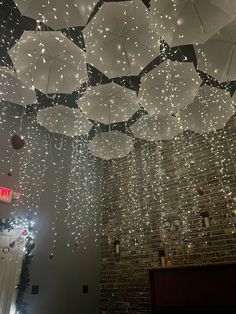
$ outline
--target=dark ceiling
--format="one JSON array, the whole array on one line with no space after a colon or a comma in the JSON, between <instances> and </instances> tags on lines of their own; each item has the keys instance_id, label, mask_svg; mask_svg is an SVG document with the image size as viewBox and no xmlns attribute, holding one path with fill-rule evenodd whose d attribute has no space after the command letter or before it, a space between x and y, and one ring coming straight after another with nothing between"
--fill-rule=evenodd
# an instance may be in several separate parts
<instances>
[{"instance_id":1,"label":"dark ceiling","mask_svg":"<svg viewBox=\"0 0 236 314\"><path fill-rule=\"evenodd\" d=\"M87 86L91 86L108 83L112 81L116 83L132 89L138 92L140 80L141 76L151 70L162 62L166 58L179 61L183 61L183 55L187 57L186 62L193 62L196 67L196 58L192 44L191 45L170 48L163 42L160 49L160 55L155 58L138 76L113 78L114 79L109 79L95 68L88 64L89 81L84 83L80 88L80 90L74 92L70 95L64 94L57 94L54 99L50 99L37 90L37 94L39 105L30 106L27 110L32 112L41 108L51 106L56 102L71 107L77 108L76 101L83 93ZM12 64L7 52L16 42L21 36L24 30L36 30L36 22L29 18L22 16L12 0L3 0L0 4L0 57L1 55L0 65L5 66L11 66ZM213 85L217 87L230 90L232 95L236 89L236 81L228 83L219 84L216 80L209 76L205 73L198 71L203 81L203 84ZM82 28L76 27L78 28L70 28L62 30L62 32L72 39L79 46L85 50L82 32ZM136 121L145 111L141 109L126 123L128 127ZM125 128L125 123L113 124L112 128L120 130L124 132L130 128ZM90 20L104 2L115 2L116 0L107 1L103 0L100 0L90 17ZM103 131L108 130L108 126L99 124ZM143 0L144 4L149 7L150 0ZM94 130L91 131L90 137L94 134ZM46 26L45 26L46 30L52 30ZM169 49L161 49L166 46ZM161 53L165 50L165 54ZM96 122L94 128L96 130Z\"/></svg>"}]
</instances>

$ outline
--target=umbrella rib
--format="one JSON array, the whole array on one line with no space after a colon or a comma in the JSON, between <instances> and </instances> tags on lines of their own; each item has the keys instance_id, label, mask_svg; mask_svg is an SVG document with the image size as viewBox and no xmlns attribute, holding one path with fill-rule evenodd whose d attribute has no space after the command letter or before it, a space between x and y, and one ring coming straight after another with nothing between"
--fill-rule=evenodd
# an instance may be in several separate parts
<instances>
[{"instance_id":1,"label":"umbrella rib","mask_svg":"<svg viewBox=\"0 0 236 314\"><path fill-rule=\"evenodd\" d=\"M125 55L126 58L128 63L129 69L129 73L130 75L130 70L131 66L130 62L126 49L126 47L123 41L123 37L121 40L121 41Z\"/></svg>"},{"instance_id":2,"label":"umbrella rib","mask_svg":"<svg viewBox=\"0 0 236 314\"><path fill-rule=\"evenodd\" d=\"M234 42L234 39L232 38L230 33L227 29L227 27L225 30L231 41L232 42Z\"/></svg>"},{"instance_id":3,"label":"umbrella rib","mask_svg":"<svg viewBox=\"0 0 236 314\"><path fill-rule=\"evenodd\" d=\"M231 50L230 57L229 65L228 68L226 76L227 74L227 81L228 79L229 74L231 67L233 58L235 51L235 45L234 45Z\"/></svg>"},{"instance_id":4,"label":"umbrella rib","mask_svg":"<svg viewBox=\"0 0 236 314\"><path fill-rule=\"evenodd\" d=\"M145 44L140 41L138 41L134 38L130 37L128 38L134 41L134 42L138 42L140 44L145 48L148 50L150 50L150 47L146 46ZM127 38L126 36L125 38Z\"/></svg>"},{"instance_id":5,"label":"umbrella rib","mask_svg":"<svg viewBox=\"0 0 236 314\"><path fill-rule=\"evenodd\" d=\"M196 4L195 2L192 2L192 5L195 11L200 22L200 27L203 33L206 35L206 30L201 17Z\"/></svg>"}]
</instances>

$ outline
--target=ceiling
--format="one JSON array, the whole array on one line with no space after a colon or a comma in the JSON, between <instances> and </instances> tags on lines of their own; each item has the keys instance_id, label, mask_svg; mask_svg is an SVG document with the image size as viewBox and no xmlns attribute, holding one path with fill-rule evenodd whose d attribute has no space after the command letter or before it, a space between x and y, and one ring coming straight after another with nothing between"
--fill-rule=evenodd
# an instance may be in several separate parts
<instances>
[{"instance_id":1,"label":"ceiling","mask_svg":"<svg viewBox=\"0 0 236 314\"><path fill-rule=\"evenodd\" d=\"M141 77L162 62L164 56L172 60L183 61L183 55L187 57L185 61L189 62L193 62L195 67L197 65L195 53L192 45L181 46L163 50L162 47L168 47L166 43L162 42L160 49L160 54L149 64L145 68L138 76L124 77L120 77L109 79L97 69L88 64L87 66L89 78L88 82L83 83L79 90L75 91L71 94L58 94L54 99L50 99L39 91L36 91L39 104L27 107L28 112L36 111L40 108L53 106L56 102L72 108L77 108L76 100L83 94L87 86L95 86L93 85L108 83L112 81L122 86L129 88L138 92ZM35 20L22 16L12 0L3 0L0 4L0 19L1 23L0 28L0 66L13 66L7 52L18 40L21 36L24 30L35 30L36 26ZM212 85L221 88L230 90L231 95L233 94L236 88L236 81L221 84L205 73L198 71L202 79L204 84ZM82 32L83 27L75 27L73 28L63 29L62 31L68 38L72 38L73 42L85 50ZM112 128L124 132L129 132L129 127L145 112L142 108L133 115L127 123L122 122L112 125ZM115 0L111 1L106 1L100 0L89 18L90 19L94 16L103 2L115 2ZM92 129L90 133L90 138L93 136L98 124L93 121L95 126ZM108 130L108 126L99 124L103 131ZM143 0L148 9L150 0ZM51 30L49 27L45 26L46 30ZM168 51L163 55L162 51Z\"/></svg>"}]
</instances>

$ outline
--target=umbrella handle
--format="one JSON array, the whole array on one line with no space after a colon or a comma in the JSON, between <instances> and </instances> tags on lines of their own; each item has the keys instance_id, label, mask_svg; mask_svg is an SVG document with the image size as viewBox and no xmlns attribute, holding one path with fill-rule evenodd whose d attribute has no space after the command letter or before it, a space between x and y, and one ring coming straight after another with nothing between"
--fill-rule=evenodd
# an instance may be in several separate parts
<instances>
[{"instance_id":1,"label":"umbrella handle","mask_svg":"<svg viewBox=\"0 0 236 314\"><path fill-rule=\"evenodd\" d=\"M64 138L62 134L62 139L59 145L55 144L55 148L58 150L61 150L63 146L64 140Z\"/></svg>"},{"instance_id":2,"label":"umbrella handle","mask_svg":"<svg viewBox=\"0 0 236 314\"><path fill-rule=\"evenodd\" d=\"M45 94L47 98L52 99L56 99L54 98L58 95L56 94L54 94L51 96L47 93Z\"/></svg>"}]
</instances>

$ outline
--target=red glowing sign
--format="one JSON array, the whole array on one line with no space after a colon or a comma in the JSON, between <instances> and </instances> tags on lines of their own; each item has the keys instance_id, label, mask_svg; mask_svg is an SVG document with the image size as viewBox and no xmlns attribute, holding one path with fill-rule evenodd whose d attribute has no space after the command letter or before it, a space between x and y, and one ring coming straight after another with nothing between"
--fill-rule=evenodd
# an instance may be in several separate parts
<instances>
[{"instance_id":1,"label":"red glowing sign","mask_svg":"<svg viewBox=\"0 0 236 314\"><path fill-rule=\"evenodd\" d=\"M10 203L12 199L13 194L13 190L6 188L0 186L0 201L7 202L5 203Z\"/></svg>"}]
</instances>

